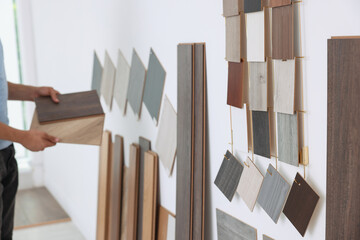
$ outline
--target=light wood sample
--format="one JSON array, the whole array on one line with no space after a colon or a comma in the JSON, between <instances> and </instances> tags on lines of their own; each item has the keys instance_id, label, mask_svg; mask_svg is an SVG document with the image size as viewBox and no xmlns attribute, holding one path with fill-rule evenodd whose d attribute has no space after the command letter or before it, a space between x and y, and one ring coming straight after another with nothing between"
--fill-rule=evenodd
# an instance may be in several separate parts
<instances>
[{"instance_id":1,"label":"light wood sample","mask_svg":"<svg viewBox=\"0 0 360 240\"><path fill-rule=\"evenodd\" d=\"M115 78L114 97L119 107L121 112L124 114L126 113L127 95L128 85L129 83L130 67L123 54L119 49L118 54L118 58L116 74Z\"/></svg>"},{"instance_id":2,"label":"light wood sample","mask_svg":"<svg viewBox=\"0 0 360 240\"><path fill-rule=\"evenodd\" d=\"M226 21L225 19L226 25L226 60L232 62L240 62L241 58L241 17L242 16L238 15L236 16L226 17Z\"/></svg>"},{"instance_id":3,"label":"light wood sample","mask_svg":"<svg viewBox=\"0 0 360 240\"><path fill-rule=\"evenodd\" d=\"M252 122L252 112L249 108L249 106L247 103L246 108L247 125L247 137L248 147L248 151L253 151L253 139Z\"/></svg>"},{"instance_id":4,"label":"light wood sample","mask_svg":"<svg viewBox=\"0 0 360 240\"><path fill-rule=\"evenodd\" d=\"M239 12L243 12L244 8L244 0L223 0L223 16L226 17L238 15L241 13Z\"/></svg>"},{"instance_id":5,"label":"light wood sample","mask_svg":"<svg viewBox=\"0 0 360 240\"><path fill-rule=\"evenodd\" d=\"M299 166L299 154L298 135L298 131L297 114L292 115L279 113L277 115L278 126L277 124L278 134L278 141L279 161L281 161L295 166Z\"/></svg>"},{"instance_id":6,"label":"light wood sample","mask_svg":"<svg viewBox=\"0 0 360 240\"><path fill-rule=\"evenodd\" d=\"M159 240L175 240L175 216L162 206L158 206L157 223L158 221L157 228L157 235L156 239ZM169 229L168 227L170 221L170 224L174 224L174 226L169 226Z\"/></svg>"},{"instance_id":7,"label":"light wood sample","mask_svg":"<svg viewBox=\"0 0 360 240\"><path fill-rule=\"evenodd\" d=\"M129 173L128 166L127 168L124 164L123 169L122 189L121 214L121 240L127 240L127 236L126 234L127 228L127 224L128 206L128 195L129 185L128 187L129 181Z\"/></svg>"},{"instance_id":8,"label":"light wood sample","mask_svg":"<svg viewBox=\"0 0 360 240\"><path fill-rule=\"evenodd\" d=\"M255 12L246 14L246 33L247 41L246 39L247 51L247 62L265 62L265 14L263 10L259 12Z\"/></svg>"},{"instance_id":9,"label":"light wood sample","mask_svg":"<svg viewBox=\"0 0 360 240\"><path fill-rule=\"evenodd\" d=\"M101 94L101 77L102 79L103 68L100 61L98 56L96 52L94 51L93 69L92 82L91 89L96 91L99 97Z\"/></svg>"},{"instance_id":10,"label":"light wood sample","mask_svg":"<svg viewBox=\"0 0 360 240\"><path fill-rule=\"evenodd\" d=\"M104 98L107 106L108 106L110 110L112 107L112 102L113 96L114 86L116 71L115 65L113 63L108 53L109 52L105 52L105 57L104 66L101 83L101 94Z\"/></svg>"},{"instance_id":11,"label":"light wood sample","mask_svg":"<svg viewBox=\"0 0 360 240\"><path fill-rule=\"evenodd\" d=\"M249 69L249 89L250 105L250 109L254 111L267 111L268 106L267 99L267 64L266 62L250 62L248 63Z\"/></svg>"}]
</instances>

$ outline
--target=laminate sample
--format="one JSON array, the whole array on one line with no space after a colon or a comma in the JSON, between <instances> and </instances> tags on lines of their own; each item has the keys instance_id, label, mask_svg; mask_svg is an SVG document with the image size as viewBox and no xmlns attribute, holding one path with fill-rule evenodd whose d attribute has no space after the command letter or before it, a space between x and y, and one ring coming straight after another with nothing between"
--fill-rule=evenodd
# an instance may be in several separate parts
<instances>
[{"instance_id":1,"label":"laminate sample","mask_svg":"<svg viewBox=\"0 0 360 240\"><path fill-rule=\"evenodd\" d=\"M44 124L56 121L85 117L95 116L104 114L99 98L95 90L90 91L82 92L68 94L64 94L58 95L59 103L56 103L52 101L51 97L40 97L35 99L36 106L38 118L40 124Z\"/></svg>"},{"instance_id":2,"label":"laminate sample","mask_svg":"<svg viewBox=\"0 0 360 240\"><path fill-rule=\"evenodd\" d=\"M101 83L101 95L104 97L106 105L111 109L112 107L112 103L114 88L115 79L116 71L115 65L113 63L108 53L106 51L105 53L105 57L104 66Z\"/></svg>"},{"instance_id":3,"label":"laminate sample","mask_svg":"<svg viewBox=\"0 0 360 240\"><path fill-rule=\"evenodd\" d=\"M294 59L294 29L293 16L294 18L293 9L293 5L288 5L286 6L276 7L272 9L272 59L278 59L283 60Z\"/></svg>"},{"instance_id":4,"label":"laminate sample","mask_svg":"<svg viewBox=\"0 0 360 240\"><path fill-rule=\"evenodd\" d=\"M282 211L290 188L290 185L286 181L276 170L271 164L269 164L257 201L259 204L271 218L276 224Z\"/></svg>"},{"instance_id":5,"label":"laminate sample","mask_svg":"<svg viewBox=\"0 0 360 240\"><path fill-rule=\"evenodd\" d=\"M237 188L237 192L251 211L253 211L262 183L264 178L260 171L252 161L248 158L244 167L239 184Z\"/></svg>"},{"instance_id":6,"label":"laminate sample","mask_svg":"<svg viewBox=\"0 0 360 240\"><path fill-rule=\"evenodd\" d=\"M156 239L159 240L175 239L175 222L175 218L173 214L168 211L168 210L161 206L159 206L158 209L157 222L158 220L157 229L157 235ZM168 227L169 223L174 225L174 226L169 226L169 229ZM168 231L168 229L170 230L172 231Z\"/></svg>"},{"instance_id":7,"label":"laminate sample","mask_svg":"<svg viewBox=\"0 0 360 240\"><path fill-rule=\"evenodd\" d=\"M120 230L121 210L122 188L122 178L124 159L123 139L120 135L115 135L115 141L113 145L112 157L112 161L110 183L110 187L109 220L108 230L109 234L109 239L120 239L120 234L121 234Z\"/></svg>"},{"instance_id":8,"label":"laminate sample","mask_svg":"<svg viewBox=\"0 0 360 240\"><path fill-rule=\"evenodd\" d=\"M128 196L127 203L128 207L126 228L126 235L127 239L133 240L137 239L137 233L138 199L139 176L139 169L140 147L136 144L132 144L130 147L130 158L128 189Z\"/></svg>"},{"instance_id":9,"label":"laminate sample","mask_svg":"<svg viewBox=\"0 0 360 240\"><path fill-rule=\"evenodd\" d=\"M263 240L274 240L274 239L267 236L268 235L263 234Z\"/></svg>"},{"instance_id":10,"label":"laminate sample","mask_svg":"<svg viewBox=\"0 0 360 240\"><path fill-rule=\"evenodd\" d=\"M230 202L232 199L235 193L239 183L244 168L242 164L228 151L227 151L225 155L222 163L217 175L214 183Z\"/></svg>"},{"instance_id":11,"label":"laminate sample","mask_svg":"<svg viewBox=\"0 0 360 240\"><path fill-rule=\"evenodd\" d=\"M166 240L174 240L176 239L175 236L176 221L175 217L174 217L171 215L168 216L167 232L167 236Z\"/></svg>"},{"instance_id":12,"label":"laminate sample","mask_svg":"<svg viewBox=\"0 0 360 240\"><path fill-rule=\"evenodd\" d=\"M160 113L160 109L162 98L165 81L166 74L165 70L161 64L154 51L151 48L150 53L148 69L146 76L145 86L144 93L143 101L149 112L152 118L157 125L158 119Z\"/></svg>"},{"instance_id":13,"label":"laminate sample","mask_svg":"<svg viewBox=\"0 0 360 240\"><path fill-rule=\"evenodd\" d=\"M101 81L103 70L103 68L96 52L94 51L93 69L91 90L96 90L96 91L99 97L101 94Z\"/></svg>"},{"instance_id":14,"label":"laminate sample","mask_svg":"<svg viewBox=\"0 0 360 240\"><path fill-rule=\"evenodd\" d=\"M108 228L109 222L109 218L110 188L111 176L112 154L113 148L111 138L111 132L105 131L103 134L102 143L100 149L99 177L98 194L97 224L96 239L98 240L107 239L109 235Z\"/></svg>"},{"instance_id":15,"label":"laminate sample","mask_svg":"<svg viewBox=\"0 0 360 240\"><path fill-rule=\"evenodd\" d=\"M360 37L340 37L340 38L328 40L328 71L327 138L327 178L326 201L326 240L345 239L357 239L360 234L360 190L359 186L360 178L360 151L359 147L360 139L359 127L360 111L359 102L360 104L360 84L359 80L360 70L358 58L360 54Z\"/></svg>"},{"instance_id":16,"label":"laminate sample","mask_svg":"<svg viewBox=\"0 0 360 240\"><path fill-rule=\"evenodd\" d=\"M218 209L216 209L217 228L218 236L217 234L218 240L232 240L236 239L241 240L256 240L257 238L257 230L251 226L233 217Z\"/></svg>"},{"instance_id":17,"label":"laminate sample","mask_svg":"<svg viewBox=\"0 0 360 240\"><path fill-rule=\"evenodd\" d=\"M130 67L123 54L119 49L118 54L118 58L117 69L115 78L114 97L119 107L121 112L124 114L126 113L127 95L129 80L130 71Z\"/></svg>"},{"instance_id":18,"label":"laminate sample","mask_svg":"<svg viewBox=\"0 0 360 240\"><path fill-rule=\"evenodd\" d=\"M297 114L292 115L279 113L277 115L278 126L277 124L278 136L278 141L279 161L281 161L295 166L299 166L299 154L298 135L298 131Z\"/></svg>"},{"instance_id":19,"label":"laminate sample","mask_svg":"<svg viewBox=\"0 0 360 240\"><path fill-rule=\"evenodd\" d=\"M270 59L272 58L272 8L266 7L264 8L265 20L265 57L270 60L267 61L267 62L271 62Z\"/></svg>"},{"instance_id":20,"label":"laminate sample","mask_svg":"<svg viewBox=\"0 0 360 240\"><path fill-rule=\"evenodd\" d=\"M124 164L123 169L122 189L121 212L121 225L120 223L121 231L121 235L120 239L123 240L127 240L126 232L127 228L127 224L128 206L128 195L129 173L128 166L127 168Z\"/></svg>"},{"instance_id":21,"label":"laminate sample","mask_svg":"<svg viewBox=\"0 0 360 240\"><path fill-rule=\"evenodd\" d=\"M297 57L301 57L302 55L301 36L301 27L300 6L300 2L298 2L293 4L294 12L294 52L294 56Z\"/></svg>"},{"instance_id":22,"label":"laminate sample","mask_svg":"<svg viewBox=\"0 0 360 240\"><path fill-rule=\"evenodd\" d=\"M246 29L247 59L248 62L265 62L265 15L264 11L259 11L261 12L257 12L246 14Z\"/></svg>"},{"instance_id":23,"label":"laminate sample","mask_svg":"<svg viewBox=\"0 0 360 240\"><path fill-rule=\"evenodd\" d=\"M291 0L262 0L262 6L265 7L271 8L283 6L289 5L291 4Z\"/></svg>"},{"instance_id":24,"label":"laminate sample","mask_svg":"<svg viewBox=\"0 0 360 240\"><path fill-rule=\"evenodd\" d=\"M241 60L241 17L242 16L238 15L236 16L226 17L226 60L232 62L240 62Z\"/></svg>"},{"instance_id":25,"label":"laminate sample","mask_svg":"<svg viewBox=\"0 0 360 240\"><path fill-rule=\"evenodd\" d=\"M249 91L250 105L250 109L254 111L267 111L268 107L267 96L267 63L265 62L249 62Z\"/></svg>"},{"instance_id":26,"label":"laminate sample","mask_svg":"<svg viewBox=\"0 0 360 240\"><path fill-rule=\"evenodd\" d=\"M226 17L238 15L244 10L244 0L223 0L223 16Z\"/></svg>"},{"instance_id":27,"label":"laminate sample","mask_svg":"<svg viewBox=\"0 0 360 240\"><path fill-rule=\"evenodd\" d=\"M279 112L288 114L292 114L294 113L295 77L295 60L289 60L285 61L279 60L273 60L274 92L274 112Z\"/></svg>"},{"instance_id":28,"label":"laminate sample","mask_svg":"<svg viewBox=\"0 0 360 240\"><path fill-rule=\"evenodd\" d=\"M295 100L294 105L295 111L305 111L304 105L303 90L303 59L301 58L296 58L295 61Z\"/></svg>"},{"instance_id":29,"label":"laminate sample","mask_svg":"<svg viewBox=\"0 0 360 240\"><path fill-rule=\"evenodd\" d=\"M261 4L262 0L244 0L244 12L247 13L257 12L262 10L262 6Z\"/></svg>"},{"instance_id":30,"label":"laminate sample","mask_svg":"<svg viewBox=\"0 0 360 240\"><path fill-rule=\"evenodd\" d=\"M144 200L145 172L145 154L146 152L151 150L151 142L143 137L139 137L140 156L139 165L139 178L138 203L138 207L137 228L137 239L141 240L143 237L142 238L143 224L143 208Z\"/></svg>"},{"instance_id":31,"label":"laminate sample","mask_svg":"<svg viewBox=\"0 0 360 240\"><path fill-rule=\"evenodd\" d=\"M135 114L136 115L137 115L139 119L141 115L141 110L143 98L144 89L146 77L146 69L140 58L134 48L133 52L129 78L129 83L128 87L127 96L128 102L132 109Z\"/></svg>"},{"instance_id":32,"label":"laminate sample","mask_svg":"<svg viewBox=\"0 0 360 240\"><path fill-rule=\"evenodd\" d=\"M270 139L269 118L269 114L268 112L256 111L252 111L253 136L254 152L255 154L268 158L270 158Z\"/></svg>"},{"instance_id":33,"label":"laminate sample","mask_svg":"<svg viewBox=\"0 0 360 240\"><path fill-rule=\"evenodd\" d=\"M239 62L241 63L232 62L228 62L228 81L227 100L227 104L234 107L243 108L244 101L243 100L243 91L244 91L243 87L244 71L244 61Z\"/></svg>"},{"instance_id":34,"label":"laminate sample","mask_svg":"<svg viewBox=\"0 0 360 240\"><path fill-rule=\"evenodd\" d=\"M246 109L247 125L247 137L248 147L248 151L253 151L253 139L252 122L252 112L249 108L249 106L247 103Z\"/></svg>"},{"instance_id":35,"label":"laminate sample","mask_svg":"<svg viewBox=\"0 0 360 240\"><path fill-rule=\"evenodd\" d=\"M299 173L297 173L288 197L287 201L283 210L283 212L285 215L295 227L304 238L304 236L307 228L314 211L319 199L318 195L308 184L301 176Z\"/></svg>"},{"instance_id":36,"label":"laminate sample","mask_svg":"<svg viewBox=\"0 0 360 240\"><path fill-rule=\"evenodd\" d=\"M243 68L244 72L243 76L243 103L245 104L249 104L249 80L248 67L248 63L247 61L243 61Z\"/></svg>"}]
</instances>

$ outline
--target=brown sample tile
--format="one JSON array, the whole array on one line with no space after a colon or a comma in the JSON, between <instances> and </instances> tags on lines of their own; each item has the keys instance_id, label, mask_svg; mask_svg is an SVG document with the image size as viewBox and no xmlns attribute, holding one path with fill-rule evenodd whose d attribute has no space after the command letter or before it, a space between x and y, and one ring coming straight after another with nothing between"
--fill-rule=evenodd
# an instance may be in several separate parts
<instances>
[{"instance_id":1,"label":"brown sample tile","mask_svg":"<svg viewBox=\"0 0 360 240\"><path fill-rule=\"evenodd\" d=\"M227 104L234 107L243 108L243 89L244 67L244 63L242 60L240 63L232 62L228 62L228 83L227 100Z\"/></svg>"},{"instance_id":2,"label":"brown sample tile","mask_svg":"<svg viewBox=\"0 0 360 240\"><path fill-rule=\"evenodd\" d=\"M123 240L127 240L126 232L127 228L127 222L128 202L128 193L129 173L128 166L127 168L124 164L123 169L122 187L122 191L121 210L121 225L120 223L121 231L121 235L120 239Z\"/></svg>"}]
</instances>

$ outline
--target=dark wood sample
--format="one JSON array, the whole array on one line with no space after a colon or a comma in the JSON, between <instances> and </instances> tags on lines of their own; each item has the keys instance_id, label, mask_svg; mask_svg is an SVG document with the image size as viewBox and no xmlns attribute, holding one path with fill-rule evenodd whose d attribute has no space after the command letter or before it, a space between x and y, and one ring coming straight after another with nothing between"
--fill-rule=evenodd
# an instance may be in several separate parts
<instances>
[{"instance_id":1,"label":"dark wood sample","mask_svg":"<svg viewBox=\"0 0 360 240\"><path fill-rule=\"evenodd\" d=\"M228 150L225 155L222 163L217 175L214 183L225 196L231 202L238 186L243 170L243 166Z\"/></svg>"},{"instance_id":2,"label":"dark wood sample","mask_svg":"<svg viewBox=\"0 0 360 240\"><path fill-rule=\"evenodd\" d=\"M269 114L268 112L256 111L252 111L253 134L253 138L254 152L255 154L268 158L270 158L270 137L269 118Z\"/></svg>"},{"instance_id":3,"label":"dark wood sample","mask_svg":"<svg viewBox=\"0 0 360 240\"><path fill-rule=\"evenodd\" d=\"M360 114L360 83L359 79L360 73L360 66L359 62L360 50L360 38L349 38L345 39L334 39L328 40L328 106L327 110L328 114L327 121L327 178L326 201L326 240L339 239L358 239L360 235L360 189L359 185L360 181L360 150L359 146L360 140L359 124Z\"/></svg>"},{"instance_id":4,"label":"dark wood sample","mask_svg":"<svg viewBox=\"0 0 360 240\"><path fill-rule=\"evenodd\" d=\"M240 63L234 62L228 62L228 83L227 100L227 104L234 107L243 108L244 101L243 100L243 91L244 69L244 63L242 60Z\"/></svg>"},{"instance_id":5,"label":"dark wood sample","mask_svg":"<svg viewBox=\"0 0 360 240\"><path fill-rule=\"evenodd\" d=\"M58 95L59 103L56 103L52 101L51 97L40 97L35 99L36 107L40 124L45 124L43 123L69 119L78 118L104 114L98 95L95 89L91 91L66 94Z\"/></svg>"},{"instance_id":6,"label":"dark wood sample","mask_svg":"<svg viewBox=\"0 0 360 240\"><path fill-rule=\"evenodd\" d=\"M284 6L278 7L272 9L272 59L279 59L283 60L288 59L294 59L294 36L293 32L294 30L293 17L294 13L293 9L293 5Z\"/></svg>"},{"instance_id":7,"label":"dark wood sample","mask_svg":"<svg viewBox=\"0 0 360 240\"><path fill-rule=\"evenodd\" d=\"M291 0L262 0L262 5L263 7L267 7L271 8L283 6L289 5L291 4Z\"/></svg>"},{"instance_id":8,"label":"dark wood sample","mask_svg":"<svg viewBox=\"0 0 360 240\"><path fill-rule=\"evenodd\" d=\"M299 173L297 173L285 205L283 212L285 215L295 227L299 232L303 236L304 236L309 223L319 199L318 195L309 185L302 177Z\"/></svg>"},{"instance_id":9,"label":"dark wood sample","mask_svg":"<svg viewBox=\"0 0 360 240\"><path fill-rule=\"evenodd\" d=\"M262 10L262 6L261 4L262 0L244 0L244 12L246 13L257 12Z\"/></svg>"}]
</instances>

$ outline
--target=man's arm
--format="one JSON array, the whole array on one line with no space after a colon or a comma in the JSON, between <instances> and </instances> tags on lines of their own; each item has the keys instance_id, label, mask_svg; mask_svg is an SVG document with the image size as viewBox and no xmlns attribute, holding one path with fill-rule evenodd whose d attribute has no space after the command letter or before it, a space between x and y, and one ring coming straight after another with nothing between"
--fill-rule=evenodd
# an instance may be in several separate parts
<instances>
[{"instance_id":1,"label":"man's arm","mask_svg":"<svg viewBox=\"0 0 360 240\"><path fill-rule=\"evenodd\" d=\"M59 92L50 87L37 87L24 85L20 84L16 84L9 82L8 83L8 99L11 100L33 101L36 97L45 96L51 96L52 100L55 102L59 102L57 95Z\"/></svg>"}]
</instances>

